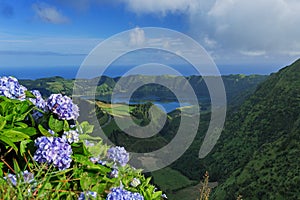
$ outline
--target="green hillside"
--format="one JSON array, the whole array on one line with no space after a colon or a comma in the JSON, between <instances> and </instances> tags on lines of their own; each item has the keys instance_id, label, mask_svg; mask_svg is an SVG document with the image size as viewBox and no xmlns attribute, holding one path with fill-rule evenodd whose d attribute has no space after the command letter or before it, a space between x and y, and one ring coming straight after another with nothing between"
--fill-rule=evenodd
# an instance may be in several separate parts
<instances>
[{"instance_id":1,"label":"green hillside","mask_svg":"<svg viewBox=\"0 0 300 200\"><path fill-rule=\"evenodd\" d=\"M212 199L235 199L239 193L246 199L299 199L300 195L300 119L299 111L300 107L300 59L292 65L281 70L277 73L272 74L264 83L260 85L254 94L240 107L239 111L235 113L231 113L227 119L225 129L213 152L203 161L210 172L212 179L220 181L222 183L214 192Z\"/></svg>"},{"instance_id":2,"label":"green hillside","mask_svg":"<svg viewBox=\"0 0 300 200\"><path fill-rule=\"evenodd\" d=\"M114 89L116 93L122 94L131 84L147 80L151 80L158 83L160 79L171 79L174 88L179 88L185 91L186 85L182 84L182 78L174 76L154 76L135 75L126 77L123 85L115 88L117 81L121 78L111 78L103 75L98 82L98 78L90 79L79 79L75 81L76 92L82 96L87 96L92 95L93 86L97 85L95 96L100 98L108 100ZM255 90L256 86L267 78L267 76L261 75L251 75L247 76L237 74L239 75L230 75L222 76L226 91L227 99L231 105L233 102L236 106L240 104ZM48 78L44 78L33 80L20 80L21 83L30 89L39 89L44 96L48 96L53 93L62 93L70 96L73 92L74 80L70 80L59 77L52 77ZM159 96L161 100L171 101L176 98L172 92L168 88L155 84L148 84L139 88L133 95L132 99L139 99L144 98L152 94ZM200 101L204 100L209 102L209 94L205 82L201 76L190 76L186 78L194 90Z\"/></svg>"}]
</instances>

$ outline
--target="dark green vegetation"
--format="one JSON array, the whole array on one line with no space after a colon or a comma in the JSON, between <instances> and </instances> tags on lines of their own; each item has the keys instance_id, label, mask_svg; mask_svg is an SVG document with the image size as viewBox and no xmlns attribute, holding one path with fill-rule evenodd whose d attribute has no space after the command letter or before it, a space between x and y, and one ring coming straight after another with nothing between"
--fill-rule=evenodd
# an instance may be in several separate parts
<instances>
[{"instance_id":1,"label":"dark green vegetation","mask_svg":"<svg viewBox=\"0 0 300 200\"><path fill-rule=\"evenodd\" d=\"M81 110L81 120L87 120L93 124L99 123L102 128L94 131L100 133L105 133L111 141L113 141L116 145L125 146L127 150L137 152L148 152L159 149L170 142L176 134L180 120L181 110L176 110L168 114L167 121L160 133L150 138L144 139L139 139L129 136L119 129L115 123L114 119L118 117L131 117L125 112L126 106L119 104L109 104L78 99L77 102ZM203 110L201 117L198 134L192 145L182 157L179 161L175 162L170 168L163 169L152 174L155 183L170 194L171 199L182 199L184 195L185 191L190 191L195 189L197 184L201 178L201 175L205 173L205 166L202 166L198 157L199 146L201 146L203 137L208 125L210 118L209 110ZM227 90L227 97L230 103L236 107L249 95L254 91L256 86L261 82L266 79L266 76L252 75L253 76L235 75L223 76L224 83ZM66 80L59 77L52 78L20 81L29 89L39 89L46 96L54 92L60 92L69 95L72 93L73 80ZM167 89L158 85L147 85L142 87L134 94L134 98L140 98L144 95L156 93L156 95L169 100L175 96ZM148 110L152 104L135 105L130 107L131 116L137 124L142 125L149 123L149 115ZM97 90L98 94L96 96L100 95L104 98L110 95L118 79L114 79L106 77L102 77L98 84ZM202 77L192 76L187 78L195 90L198 97L202 99L206 99L210 97ZM89 80L84 80L76 81L80 89L80 82L84 85L95 85L96 78ZM128 77L128 82L134 82L141 78L154 78L156 77L134 76ZM197 199L199 193L197 190L185 198ZM87 92L91 89L82 87L82 91L84 95L89 96ZM97 114L98 121L91 117L95 111ZM117 113L112 114L111 109L113 106ZM181 83L177 83L179 87ZM170 77L175 79L177 77Z\"/></svg>"},{"instance_id":2,"label":"dark green vegetation","mask_svg":"<svg viewBox=\"0 0 300 200\"><path fill-rule=\"evenodd\" d=\"M230 109L227 116L225 128L217 144L211 153L203 160L198 159L198 153L210 119L210 112L204 112L201 116L198 134L193 143L180 159L172 164L169 168L153 173L154 182L167 191L172 199L183 199L184 194L192 199L197 199L197 193L193 196L189 191L196 189L192 185L199 181L206 170L210 172L210 181L220 184L212 191L211 199L235 199L240 193L246 199L299 199L300 195L300 133L300 118L299 114L300 102L300 60L268 77L262 76L254 76L232 75L223 77ZM121 116L112 116L108 109L104 105L95 107L92 102L81 101L89 108L84 112L91 112L96 109L100 123L105 125L103 129L112 141L129 149L142 152L158 149L168 143L176 134L181 112L176 110L168 114L168 120L163 129L156 136L140 141L123 133L114 123L114 117L125 117ZM143 112L144 107L137 105L131 108L131 112L138 124L147 122L147 112ZM203 88L205 84L200 77L188 77L189 82L199 91L198 97L208 95L207 90ZM150 91L163 91L168 94L163 87L148 87L139 89L141 96ZM113 87L114 83L111 79L106 78L111 85L107 84L101 88L106 88L104 93L108 94L112 91L108 88ZM191 180L190 185L186 182L186 177ZM182 181L182 188L177 184ZM155 178L158 173L160 179ZM173 180L174 184L169 183Z\"/></svg>"},{"instance_id":3,"label":"dark green vegetation","mask_svg":"<svg viewBox=\"0 0 300 200\"><path fill-rule=\"evenodd\" d=\"M277 73L271 75L264 83L259 86L254 94L242 104L238 112L230 113L226 123L225 129L215 149L202 163L205 163L206 169L210 171L211 178L222 183L214 192L213 199L234 199L238 194L242 194L245 199L299 199L300 195L300 132L300 59L290 66L284 68Z\"/></svg>"},{"instance_id":4,"label":"dark green vegetation","mask_svg":"<svg viewBox=\"0 0 300 200\"><path fill-rule=\"evenodd\" d=\"M125 77L126 84L121 86L115 87L117 82L120 78L112 78L104 76L100 78L88 79L82 79L76 80L76 87L80 95L85 96L90 96L92 89L91 89L93 85L97 85L95 96L101 100L109 101L109 97L114 89L117 94L122 94L130 84L139 82L140 81L151 80L157 82L161 79L170 79L174 84L174 88L180 88L185 91L186 86L182 85L182 78L171 76L150 76L135 75L131 76ZM267 78L267 76L259 75L252 75L248 76L242 75L227 75L222 77L226 89L227 99L230 102L234 102L236 106L241 103L248 95L255 90L256 86ZM60 93L71 96L73 91L74 80L69 80L58 77L51 77L49 78L44 78L33 80L20 80L20 83L27 87L27 88L40 90L44 96L48 96L53 93ZM173 101L175 98L174 94L168 89L163 86L155 84L148 84L138 89L133 95L132 99L136 100L147 97L151 94L155 94L157 96L163 101ZM200 100L209 101L209 94L204 79L199 76L190 76L186 78L193 88L197 96Z\"/></svg>"}]
</instances>

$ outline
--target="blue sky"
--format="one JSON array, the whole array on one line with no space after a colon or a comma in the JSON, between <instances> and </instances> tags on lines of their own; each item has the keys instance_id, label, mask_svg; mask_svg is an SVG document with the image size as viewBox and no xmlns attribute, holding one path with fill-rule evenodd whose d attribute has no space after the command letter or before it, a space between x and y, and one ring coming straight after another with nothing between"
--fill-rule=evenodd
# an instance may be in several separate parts
<instances>
[{"instance_id":1,"label":"blue sky","mask_svg":"<svg viewBox=\"0 0 300 200\"><path fill-rule=\"evenodd\" d=\"M267 74L275 71L300 57L300 28L297 24L300 17L300 2L296 0L246 0L242 1L236 0L131 0L38 0L0 0L0 68L19 68L38 67L42 68L54 66L59 67L78 67L89 52L102 41L125 30L147 27L163 27L181 32L191 37L204 47L216 63L222 73L260 73ZM125 61L124 65L133 64ZM144 59L141 55L140 59Z\"/></svg>"}]
</instances>

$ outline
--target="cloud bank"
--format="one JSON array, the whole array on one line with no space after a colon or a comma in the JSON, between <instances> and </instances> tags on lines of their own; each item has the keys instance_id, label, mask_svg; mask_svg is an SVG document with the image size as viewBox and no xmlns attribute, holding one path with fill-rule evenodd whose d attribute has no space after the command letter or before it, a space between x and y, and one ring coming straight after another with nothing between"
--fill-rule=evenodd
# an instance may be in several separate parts
<instances>
[{"instance_id":1,"label":"cloud bank","mask_svg":"<svg viewBox=\"0 0 300 200\"><path fill-rule=\"evenodd\" d=\"M300 18L300 1L296 0L215 0L208 1L206 0L149 0L145 1L137 0L117 0L112 2L105 0L80 0L76 1L66 0L61 0L65 3L73 7L88 9L90 5L98 5L109 4L113 5L118 4L123 6L130 12L136 13L137 15L150 14L154 14L163 17L169 14L184 14L187 19L188 28L187 33L198 41L216 58L229 57L235 54L235 57L260 57L264 59L269 59L287 56L300 56L300 26L297 25Z\"/></svg>"}]
</instances>

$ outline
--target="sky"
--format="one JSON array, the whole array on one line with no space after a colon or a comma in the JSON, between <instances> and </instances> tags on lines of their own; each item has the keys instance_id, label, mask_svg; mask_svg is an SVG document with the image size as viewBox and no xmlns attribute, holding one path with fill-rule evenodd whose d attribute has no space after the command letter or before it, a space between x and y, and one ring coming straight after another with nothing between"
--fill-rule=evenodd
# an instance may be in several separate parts
<instances>
[{"instance_id":1,"label":"sky","mask_svg":"<svg viewBox=\"0 0 300 200\"><path fill-rule=\"evenodd\" d=\"M225 74L244 73L268 74L274 72L283 67L290 64L300 57L300 29L298 25L300 17L300 1L295 0L165 0L55 0L0 0L0 68L5 69L29 69L33 67L38 70L55 66L63 69L73 67L77 69L89 53L100 43L115 35L128 30L132 30L129 40L131 44L139 45L139 42L162 41L158 34L155 38L147 38L142 29L146 27L160 27L180 32L197 41L208 53L217 65L220 71ZM124 59L119 62L126 66L134 64L133 60L144 60L147 64L149 56L137 53L134 59ZM166 59L163 64L174 63L174 59ZM112 46L107 52L112 51L119 46ZM165 57L170 57L166 52Z\"/></svg>"}]
</instances>

